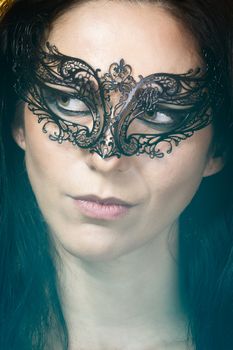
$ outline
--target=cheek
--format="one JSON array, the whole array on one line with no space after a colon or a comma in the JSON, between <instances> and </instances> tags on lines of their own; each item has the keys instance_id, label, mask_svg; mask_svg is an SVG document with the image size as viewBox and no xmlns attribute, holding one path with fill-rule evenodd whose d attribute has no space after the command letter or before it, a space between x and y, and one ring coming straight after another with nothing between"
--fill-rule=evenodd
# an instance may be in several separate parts
<instances>
[{"instance_id":1,"label":"cheek","mask_svg":"<svg viewBox=\"0 0 233 350\"><path fill-rule=\"evenodd\" d=\"M151 213L156 211L161 212L161 220L165 215L172 220L178 217L189 203L195 194L202 180L204 172L209 160L210 154L210 147L212 136L212 129L210 126L200 131L195 133L191 138L181 142L178 147L174 147L172 153L162 159L157 160L153 163L145 163L144 171L143 175L147 184L147 190L150 195L150 207ZM161 210L162 207L166 210Z\"/></svg>"},{"instance_id":2,"label":"cheek","mask_svg":"<svg viewBox=\"0 0 233 350\"><path fill-rule=\"evenodd\" d=\"M59 160L59 152L51 152L51 145L52 141L48 140L48 136L41 131L41 127L38 125L34 126L32 123L28 128L27 121L25 126L26 132L26 148L25 157L28 174L30 179L32 183L33 188L38 186L41 181L46 178L50 187L55 179L55 174L60 171ZM42 182L44 186L47 186L46 182Z\"/></svg>"},{"instance_id":3,"label":"cheek","mask_svg":"<svg viewBox=\"0 0 233 350\"><path fill-rule=\"evenodd\" d=\"M25 158L28 175L33 189L41 207L45 206L48 207L49 201L53 201L54 196L56 196L56 190L59 184L59 187L66 178L67 170L72 163L69 159L70 152L66 149L68 145L65 144L61 145L58 142L50 140L48 133L42 132L43 124L38 124L37 117L27 110L25 113L25 141L26 145L25 154ZM46 193L51 195L45 195Z\"/></svg>"}]
</instances>

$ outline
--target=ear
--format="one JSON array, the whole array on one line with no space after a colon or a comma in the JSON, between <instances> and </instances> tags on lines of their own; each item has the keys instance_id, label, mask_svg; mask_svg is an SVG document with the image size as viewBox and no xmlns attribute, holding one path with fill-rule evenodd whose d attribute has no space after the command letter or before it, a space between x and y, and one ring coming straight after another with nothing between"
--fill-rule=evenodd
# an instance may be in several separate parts
<instances>
[{"instance_id":1,"label":"ear","mask_svg":"<svg viewBox=\"0 0 233 350\"><path fill-rule=\"evenodd\" d=\"M221 171L223 168L225 164L225 159L224 155L218 156L215 157L214 155L212 156L210 156L207 162L206 166L204 170L203 177L207 177L215 174Z\"/></svg>"},{"instance_id":2,"label":"ear","mask_svg":"<svg viewBox=\"0 0 233 350\"><path fill-rule=\"evenodd\" d=\"M25 139L25 133L24 128L23 126L19 126L13 125L12 128L12 134L13 138L19 147L25 151L26 146Z\"/></svg>"},{"instance_id":3,"label":"ear","mask_svg":"<svg viewBox=\"0 0 233 350\"><path fill-rule=\"evenodd\" d=\"M26 147L25 136L24 117L25 109L25 103L21 100L19 100L16 106L16 110L11 126L11 130L12 136L14 140L19 147L25 151Z\"/></svg>"}]
</instances>

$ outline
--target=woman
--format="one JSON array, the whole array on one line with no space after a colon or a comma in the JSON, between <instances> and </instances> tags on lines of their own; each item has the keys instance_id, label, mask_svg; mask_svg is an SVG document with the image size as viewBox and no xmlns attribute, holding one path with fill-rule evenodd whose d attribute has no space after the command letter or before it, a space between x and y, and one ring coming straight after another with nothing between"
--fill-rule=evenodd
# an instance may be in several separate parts
<instances>
[{"instance_id":1,"label":"woman","mask_svg":"<svg viewBox=\"0 0 233 350\"><path fill-rule=\"evenodd\" d=\"M231 2L205 1L71 1L19 0L13 4L1 21L1 252L0 256L1 304L0 349L66 349L75 350L132 349L136 350L167 349L227 350L233 347L232 268L231 200L232 196L232 133Z\"/></svg>"}]
</instances>

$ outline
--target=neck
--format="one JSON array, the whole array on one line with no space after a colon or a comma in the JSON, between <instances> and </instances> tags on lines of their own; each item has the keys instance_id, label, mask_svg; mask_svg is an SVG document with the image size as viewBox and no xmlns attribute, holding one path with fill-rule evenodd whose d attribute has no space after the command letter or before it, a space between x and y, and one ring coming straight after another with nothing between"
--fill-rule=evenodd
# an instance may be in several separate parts
<instances>
[{"instance_id":1,"label":"neck","mask_svg":"<svg viewBox=\"0 0 233 350\"><path fill-rule=\"evenodd\" d=\"M166 337L181 339L185 338L184 328L185 320L179 293L179 283L177 255L178 255L177 242L177 226L173 228L171 233L171 229L159 235L151 242L130 253L107 262L88 262L66 254L62 254L62 267L60 272L61 290L61 299L68 328L81 335L83 330L87 330L99 337L103 334L116 334L116 337L123 339L123 334L130 335L135 338L136 334L142 338L144 333L146 343L152 336L154 341L165 341Z\"/></svg>"}]
</instances>

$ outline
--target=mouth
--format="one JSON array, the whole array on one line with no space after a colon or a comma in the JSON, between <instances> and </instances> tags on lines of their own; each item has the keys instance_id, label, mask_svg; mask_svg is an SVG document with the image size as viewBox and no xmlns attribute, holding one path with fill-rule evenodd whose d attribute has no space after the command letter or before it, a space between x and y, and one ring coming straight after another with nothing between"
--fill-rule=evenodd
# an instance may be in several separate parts
<instances>
[{"instance_id":1,"label":"mouth","mask_svg":"<svg viewBox=\"0 0 233 350\"><path fill-rule=\"evenodd\" d=\"M114 197L105 198L101 198L97 196L93 195L87 195L89 196L72 197L81 214L88 217L96 219L107 220L112 221L122 217L129 213L130 209L131 209L137 205L133 204Z\"/></svg>"}]
</instances>

